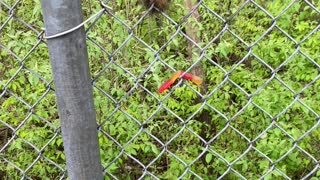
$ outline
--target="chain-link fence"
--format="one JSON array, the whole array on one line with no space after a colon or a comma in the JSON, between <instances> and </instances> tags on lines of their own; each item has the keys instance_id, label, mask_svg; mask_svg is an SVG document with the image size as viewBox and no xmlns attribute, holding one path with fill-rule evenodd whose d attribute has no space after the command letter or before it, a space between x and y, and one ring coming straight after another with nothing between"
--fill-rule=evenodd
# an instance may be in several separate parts
<instances>
[{"instance_id":1,"label":"chain-link fence","mask_svg":"<svg viewBox=\"0 0 320 180\"><path fill-rule=\"evenodd\" d=\"M0 5L0 112L0 176L4 179L63 179L67 177L64 149L61 135L59 118L46 40L62 38L84 26L86 30L90 71L92 80L101 159L105 179L295 179L320 179L320 173L320 110L319 79L320 1L259 1L165 1L145 1L146 6L140 1L104 1L90 0L82 1L84 23L52 36L46 36L39 2L30 0L1 0ZM180 77L177 83L162 94L157 93L159 87L173 72L181 70L203 77L201 87Z\"/></svg>"}]
</instances>

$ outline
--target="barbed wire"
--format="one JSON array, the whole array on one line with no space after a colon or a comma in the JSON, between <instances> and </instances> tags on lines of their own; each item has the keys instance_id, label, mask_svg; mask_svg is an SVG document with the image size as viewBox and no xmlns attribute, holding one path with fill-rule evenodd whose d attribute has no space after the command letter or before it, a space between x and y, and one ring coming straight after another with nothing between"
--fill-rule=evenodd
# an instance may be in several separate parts
<instances>
[{"instance_id":1,"label":"barbed wire","mask_svg":"<svg viewBox=\"0 0 320 180\"><path fill-rule=\"evenodd\" d=\"M31 24L18 17L15 13L21 0L11 5L1 1L0 5L4 6L4 10L0 10L2 15L6 18L0 27L0 33L7 36L3 31L13 19L21 24L28 30L36 34L36 43L23 56L11 50L5 42L0 42L0 47L4 53L11 57L18 66L13 74L7 79L0 79L0 104L5 107L5 101L12 97L16 103L16 106L26 109L26 112L16 125L7 118L0 116L0 143L1 163L11 167L21 175L21 179L33 179L31 173L36 164L42 161L59 170L55 178L65 179L67 175L65 168L46 154L51 148L57 148L61 145L55 144L61 135L59 125L55 125L52 121L55 117L45 117L35 109L54 92L52 79L47 79L34 68L26 66L26 59L31 55L35 54L41 45L46 45L46 40L60 37L77 30L86 25L87 41L108 56L108 61L92 79L94 90L102 94L113 106L109 114L105 114L104 120L98 123L98 130L99 134L113 143L120 152L104 165L104 172L109 178L118 179L122 176L109 170L124 156L134 163L141 172L134 178L141 179L149 178L160 179L158 175L150 170L155 163L165 156L169 156L183 166L183 172L178 175L178 179L190 177L201 179L207 179L197 173L192 167L197 165L209 152L225 165L226 170L216 179L228 178L231 173L242 180L247 178L235 166L244 158L254 152L269 163L268 171L262 173L259 179L264 179L276 172L285 179L292 179L277 165L291 154L298 151L308 158L314 166L300 179L308 179L320 170L319 158L306 150L299 144L303 139L307 137L320 126L320 118L317 111L301 99L305 91L319 80L320 74L317 75L300 90L294 89L278 76L279 72L299 54L318 69L320 69L319 63L300 48L301 45L320 30L320 23L300 40L297 40L277 24L278 19L284 15L297 1L293 0L279 13L275 17L255 1L249 0L244 2L230 17L226 18L211 9L204 1L200 1L178 22L171 17L167 12L162 12L154 6L147 9L133 25L120 18L107 3L100 1L101 9L77 26L54 35L46 35L45 29L37 29ZM190 84L185 82L181 79L163 96L159 96L141 82L159 62L173 72L178 70L163 59L160 54L176 37L183 37L199 51L196 58L184 72L188 73L203 61L217 68L223 75L222 80L212 89L204 94ZM252 5L271 19L271 24L253 43L248 43L229 27L230 21L238 16L248 5ZM207 10L209 14L221 21L223 26L216 36L203 46L187 35L182 26L194 12L201 8ZM295 49L282 63L274 67L252 50L275 29L294 43ZM134 32L155 9L159 11L159 16L164 18L174 26L175 30L164 44L156 48L146 42ZM228 33L245 47L243 58L237 62L228 70L205 53L224 33ZM270 72L270 77L259 86L255 91L250 93L231 78L234 72L247 61L249 57L253 57ZM100 20L109 17L113 18L120 26L128 31L128 35L116 49L107 49L99 42L90 33ZM137 73L131 72L129 68L124 67L115 57L122 51L126 51L126 45L130 40L134 40L151 52L154 58L150 61L142 72ZM275 81L284 87L293 99L285 108L281 108L277 114L271 114L257 103L254 98L264 91L269 84ZM302 133L299 137L295 137L284 128L277 120L285 115L296 104L300 105L314 116L314 124L307 131ZM213 106L208 100L224 88L226 84L230 85L246 98L246 102L235 114L228 116L217 107ZM166 105L167 101L174 96L174 92L183 84L200 98L199 107L186 118L182 117L176 112ZM263 131L251 138L232 123L248 110L252 106L271 121ZM272 129L279 129L281 134L291 142L292 147L278 158L273 159L255 145ZM204 138L188 125L205 109L208 109L224 120L224 127L217 132L210 138ZM115 67L132 80L131 85L122 96L118 99L100 85L99 81L111 67ZM246 145L245 150L234 159L228 159L211 146L230 129L243 140ZM164 141L146 128L158 114L164 111L178 121L180 128L173 136ZM154 100L156 108L150 108L151 113L144 119L140 119L130 114L127 109L122 106L138 89L142 89L144 95ZM181 137L185 132L198 139L201 151L192 161L187 162L168 147ZM26 100L16 88L24 87L12 87L16 80L25 70L40 81L44 88L35 100ZM124 143L119 142L106 128L109 122L116 118L118 112L137 126L137 132ZM145 163L126 150L145 133L156 145L159 152L149 162ZM39 146L30 139L26 139L21 132L29 123L33 123L35 117L39 119L38 126L49 127L51 136L43 145ZM34 152L32 162L26 166L17 163L8 149L14 150L13 146L19 146L20 140L26 150ZM320 12L310 1L304 0L303 2L319 16ZM125 168L134 168L128 164ZM5 60L0 63L5 64ZM0 175L5 173L0 171Z\"/></svg>"}]
</instances>

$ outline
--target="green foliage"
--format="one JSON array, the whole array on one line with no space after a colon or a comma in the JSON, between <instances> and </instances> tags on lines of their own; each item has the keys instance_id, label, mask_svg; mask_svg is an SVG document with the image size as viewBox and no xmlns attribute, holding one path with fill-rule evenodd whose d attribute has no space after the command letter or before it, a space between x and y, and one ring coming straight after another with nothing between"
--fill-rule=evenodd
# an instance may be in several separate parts
<instances>
[{"instance_id":1,"label":"green foliage","mask_svg":"<svg viewBox=\"0 0 320 180\"><path fill-rule=\"evenodd\" d=\"M303 1L296 2L283 13L282 12L292 1L284 0L265 1L261 0L254 1L270 14L265 13L252 3L247 4L241 8L247 0L205 1L198 9L200 16L198 21L183 18L187 13L182 0L172 1L171 7L165 12L172 19L168 19L157 13L144 16L146 10L139 0L120 0L107 3L113 8L111 17L107 12L94 24L87 24L86 28L90 27L87 41L90 71L94 82L94 93L97 122L100 126L99 141L102 164L106 169L106 179L111 179L108 174L112 174L120 179L137 179L144 174L142 165L147 166L147 170L161 179L176 179L185 173L184 179L195 179L193 172L205 179L216 179L223 175L227 179L239 179L238 173L248 179L257 179L265 175L265 179L282 179L282 173L293 179L300 179L315 169L315 160L320 161L320 131L318 115L320 111L320 84L318 79L320 65L319 50L320 31L307 35L319 25L320 14ZM0 154L0 176L9 179L20 179L22 175L17 166L29 177L36 179L56 179L61 177L65 168L65 161L54 92L54 86L50 83L52 77L47 46L37 38L43 26L39 1L24 0L19 2L15 8L14 15L31 26L33 31L14 17L8 21L10 10L0 5L0 24L7 23L1 31L1 42L11 53L4 49L0 50L0 150L6 143L10 143ZM198 60L197 47L190 56L186 32L190 26L199 28L195 35L201 40L198 44L205 54L197 65L202 69L204 76L205 90L187 81L179 79L173 88L163 94L157 94L157 88L172 74L173 70L186 70ZM84 0L82 4L85 19L101 9L99 1ZM315 180L320 178L320 171L316 170L311 179ZM220 17L227 21L228 29L216 37L226 26ZM205 105L192 88L205 97ZM320 5L319 1L309 1L319 10ZM181 32L177 33L177 26L172 21L179 23ZM15 1L7 0L7 4L12 7ZM275 22L277 27L268 30ZM14 164L3 161L4 158ZM152 179L151 175L144 179ZM212 11L220 16L215 16Z\"/></svg>"}]
</instances>

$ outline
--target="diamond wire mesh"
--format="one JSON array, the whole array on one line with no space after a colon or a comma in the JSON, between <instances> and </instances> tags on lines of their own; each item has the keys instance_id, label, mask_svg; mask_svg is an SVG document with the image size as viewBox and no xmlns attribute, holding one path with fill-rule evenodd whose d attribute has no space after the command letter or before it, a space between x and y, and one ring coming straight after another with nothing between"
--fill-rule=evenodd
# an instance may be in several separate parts
<instances>
[{"instance_id":1,"label":"diamond wire mesh","mask_svg":"<svg viewBox=\"0 0 320 180\"><path fill-rule=\"evenodd\" d=\"M121 2L88 1L88 6L84 6L85 16L91 16L96 12L103 10L103 14L98 13L93 21L86 26L90 63L95 97L102 162L106 176L113 179L122 179L127 176L133 179L185 178L210 179L282 178L289 179L319 177L319 111L317 107L319 96L317 92L319 85L319 50L309 51L303 44L310 39L318 46L320 23L316 17L320 16L319 6L309 1L287 1L275 15L264 7L265 3L258 1L244 1L235 5L229 2L230 13L226 14L213 3L201 1L196 4L194 11L188 12L178 18L169 12L151 13L153 6L145 11L138 8L132 13L129 9L121 10ZM46 46L46 41L43 37L41 17L38 2L21 1L1 1L1 87L0 148L2 168L0 174L7 178L9 173L26 180L39 177L66 178L62 144L58 122L55 99ZM156 94L156 88L164 79L166 69L173 71L184 69L189 72L198 67L200 63L206 77L206 92L191 84L180 79L178 83L164 95ZM302 27L303 36L295 36L279 25L282 17L298 4L304 4L305 9L301 10L314 15L316 23L309 27ZM211 35L205 27L199 29L199 33L209 33L212 37L203 36L203 42L197 42L186 34L186 28L193 12L198 10L202 20L215 21L217 26ZM285 73L291 70L291 63L301 68L306 68L315 72L303 85L295 86L286 78ZM260 13L255 15L268 21L255 37L250 39L245 33L254 32L254 28L259 28L248 21L236 25L237 17L250 16L255 12ZM240 56L231 61L231 65L227 66L219 57L231 53L226 51L233 42L234 51L241 49ZM281 47L274 47L266 41L272 39L272 35L284 39L291 49L285 50ZM280 62L270 61L270 57L264 54L267 48L282 54ZM188 62L180 58L187 58L186 47L190 43L200 53L192 52L193 60ZM200 115L208 111L211 121L204 121ZM23 12L25 7L34 8L32 16ZM241 72L248 67L261 68L264 72L254 70ZM244 27L253 28L252 31L242 33ZM295 115L298 122L290 121ZM204 26L208 25L200 20L199 23ZM213 57L212 51L220 54ZM152 25L158 26L158 29L152 29ZM175 11L180 12L181 4ZM106 33L100 29L111 30ZM295 68L293 74L299 74ZM106 4L114 9L109 10ZM49 167L41 171L41 167Z\"/></svg>"},{"instance_id":2,"label":"diamond wire mesh","mask_svg":"<svg viewBox=\"0 0 320 180\"><path fill-rule=\"evenodd\" d=\"M0 32L1 36L0 41L0 63L1 67L0 74L0 102L1 106L0 125L0 142L1 166L0 175L1 179L34 179L38 177L42 177L55 178L59 177L64 178L66 175L64 166L62 143L58 121L57 111L55 109L55 99L51 77L50 64L49 65L46 43L42 38L43 32L41 29L42 24L41 19L41 12L38 4L29 0L26 4L24 1L0 1ZM24 7L29 7L34 5L34 10L32 15L25 13ZM47 168L39 172L43 167Z\"/></svg>"}]
</instances>

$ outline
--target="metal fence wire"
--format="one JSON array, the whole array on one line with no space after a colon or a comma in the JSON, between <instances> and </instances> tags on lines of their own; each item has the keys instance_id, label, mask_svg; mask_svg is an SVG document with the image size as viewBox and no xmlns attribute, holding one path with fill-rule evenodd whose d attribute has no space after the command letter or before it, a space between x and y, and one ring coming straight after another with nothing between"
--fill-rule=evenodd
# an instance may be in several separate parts
<instances>
[{"instance_id":1,"label":"metal fence wire","mask_svg":"<svg viewBox=\"0 0 320 180\"><path fill-rule=\"evenodd\" d=\"M294 0L268 2L264 1L172 1L167 10L153 5L145 7L140 1L106 1L90 0L82 2L85 21L77 27L53 36L46 36L39 2L30 0L1 0L0 5L0 141L0 176L4 179L67 179L66 166L55 93L47 47L47 38L59 38L85 25L97 121L101 160L105 179L304 179L320 179L320 173L320 107L319 83L320 57L319 45L320 39L320 1ZM182 70L202 77L204 81L200 87L180 77L173 87L161 94L157 93L158 88L174 71Z\"/></svg>"}]
</instances>

